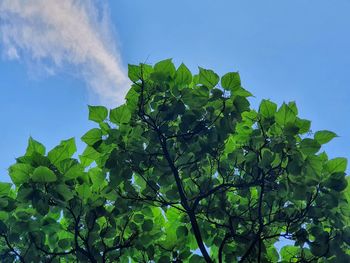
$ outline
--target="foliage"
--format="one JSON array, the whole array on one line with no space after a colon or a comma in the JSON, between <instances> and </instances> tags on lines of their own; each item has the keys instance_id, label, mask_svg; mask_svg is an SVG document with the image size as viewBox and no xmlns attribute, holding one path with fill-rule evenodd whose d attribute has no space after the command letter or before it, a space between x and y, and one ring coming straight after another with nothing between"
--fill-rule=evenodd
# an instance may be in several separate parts
<instances>
[{"instance_id":1,"label":"foliage","mask_svg":"<svg viewBox=\"0 0 350 263\"><path fill-rule=\"evenodd\" d=\"M292 102L279 107L269 100L262 100L258 111L251 109L247 97L252 95L242 87L238 73L228 73L220 78L211 70L200 68L198 75L192 75L184 64L176 69L171 60L164 60L153 66L142 64L129 66L129 77L133 83L126 97L126 103L109 111L101 106L89 106L89 119L98 124L81 138L88 146L78 158L74 156L76 149L74 139L66 140L47 153L42 144L30 138L26 153L8 169L15 187L7 183L0 183L0 256L2 262L234 262L350 262L350 194L345 173L347 161L343 158L328 159L326 152L320 152L321 146L337 136L329 131L310 132L310 121L299 118L296 105ZM274 245L282 239L293 241L292 245L285 245L279 253Z\"/></svg>"}]
</instances>

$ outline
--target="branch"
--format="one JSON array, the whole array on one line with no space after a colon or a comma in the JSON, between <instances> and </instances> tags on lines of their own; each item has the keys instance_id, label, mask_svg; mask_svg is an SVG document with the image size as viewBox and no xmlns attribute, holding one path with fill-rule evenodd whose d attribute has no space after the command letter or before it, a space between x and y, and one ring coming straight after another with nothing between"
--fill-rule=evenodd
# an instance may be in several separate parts
<instances>
[{"instance_id":1,"label":"branch","mask_svg":"<svg viewBox=\"0 0 350 263\"><path fill-rule=\"evenodd\" d=\"M139 109L138 110L138 114L141 119L150 127L156 132L157 136L163 152L165 158L167 162L170 167L174 177L181 200L181 205L185 208L186 212L189 217L196 240L200 250L206 262L211 263L213 262L210 257L206 249L203 241L198 223L194 212L189 205L185 192L183 188L181 179L177 168L176 168L168 150L166 143L167 139L160 130L153 119L145 113L144 108L144 81L141 77L141 92L140 99L138 105Z\"/></svg>"},{"instance_id":2,"label":"branch","mask_svg":"<svg viewBox=\"0 0 350 263\"><path fill-rule=\"evenodd\" d=\"M201 200L206 198L213 194L214 194L218 191L222 190L223 187L224 189L224 191L230 188L247 188L255 186L259 185L258 184L257 182L253 182L249 183L242 183L238 184L228 183L224 183L213 188L207 192L196 197L192 207L194 209L196 208Z\"/></svg>"},{"instance_id":3,"label":"branch","mask_svg":"<svg viewBox=\"0 0 350 263\"><path fill-rule=\"evenodd\" d=\"M262 205L264 193L265 182L265 175L266 174L262 173L261 184L260 188L261 187L258 204L258 214L259 226L258 233L256 233L255 237L251 244L245 253L242 257L239 262L244 262L249 256L251 252L254 248L257 242L259 242L258 247L258 260L257 262L261 263L261 234L264 228L264 220L262 212Z\"/></svg>"},{"instance_id":4,"label":"branch","mask_svg":"<svg viewBox=\"0 0 350 263\"><path fill-rule=\"evenodd\" d=\"M16 255L15 256L19 258L20 262L25 263L25 262L24 258L20 255L10 243L7 236L4 234L0 235L5 239L6 244L12 253Z\"/></svg>"},{"instance_id":5,"label":"branch","mask_svg":"<svg viewBox=\"0 0 350 263\"><path fill-rule=\"evenodd\" d=\"M220 245L219 249L218 254L219 263L220 263L224 262L222 260L222 255L224 247L227 241L231 238L230 235L227 234L224 238Z\"/></svg>"}]
</instances>

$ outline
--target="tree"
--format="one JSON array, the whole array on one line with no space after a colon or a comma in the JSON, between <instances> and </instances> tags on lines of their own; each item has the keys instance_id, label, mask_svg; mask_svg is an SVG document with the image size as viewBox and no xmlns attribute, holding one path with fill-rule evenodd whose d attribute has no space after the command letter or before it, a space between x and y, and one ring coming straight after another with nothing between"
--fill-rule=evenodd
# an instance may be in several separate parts
<instances>
[{"instance_id":1,"label":"tree","mask_svg":"<svg viewBox=\"0 0 350 263\"><path fill-rule=\"evenodd\" d=\"M326 130L310 133L310 121L299 118L295 102L285 103L279 107L269 100L262 100L258 111L251 109L247 97L252 95L242 87L238 73L228 73L220 78L211 70L199 68L199 74L193 76L183 63L176 69L170 60L164 60L152 66L144 64L129 66L129 77L133 83L126 97L126 103L109 111L103 106L89 106L89 119L97 123L97 127L90 130L81 138L88 145L80 157L74 157L76 150L74 139L65 140L46 154L45 147L31 137L25 154L8 170L14 184L0 183L0 257L3 262L225 262L350 262L350 194L345 173L347 162L345 158L328 159L326 152L320 152L321 146L336 137L335 133ZM282 239L293 241L293 245L286 245L278 252L274 245Z\"/></svg>"}]
</instances>

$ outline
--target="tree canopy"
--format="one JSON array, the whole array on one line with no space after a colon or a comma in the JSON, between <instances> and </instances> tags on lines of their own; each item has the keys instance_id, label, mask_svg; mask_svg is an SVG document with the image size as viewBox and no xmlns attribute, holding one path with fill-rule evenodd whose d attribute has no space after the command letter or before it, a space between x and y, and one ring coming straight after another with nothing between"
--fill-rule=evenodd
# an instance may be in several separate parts
<instances>
[{"instance_id":1,"label":"tree canopy","mask_svg":"<svg viewBox=\"0 0 350 263\"><path fill-rule=\"evenodd\" d=\"M279 107L269 100L262 100L257 111L251 108L247 98L252 94L243 88L238 72L230 72L221 77L211 70L199 68L199 74L193 75L183 63L177 69L169 59L153 65L129 65L129 77L132 82L125 104L110 110L102 106L89 106L89 120L96 122L96 127L86 132L82 139L87 145L82 154L77 156L74 138L65 140L48 152L40 142L29 137L27 150L8 170L13 183L0 183L0 262L199 262L350 262L350 192L345 174L347 162L345 158L330 159L320 147L338 135L332 132L324 130L311 133L310 121L300 118L295 102L284 103ZM275 246L279 241L283 247L279 252Z\"/></svg>"}]
</instances>

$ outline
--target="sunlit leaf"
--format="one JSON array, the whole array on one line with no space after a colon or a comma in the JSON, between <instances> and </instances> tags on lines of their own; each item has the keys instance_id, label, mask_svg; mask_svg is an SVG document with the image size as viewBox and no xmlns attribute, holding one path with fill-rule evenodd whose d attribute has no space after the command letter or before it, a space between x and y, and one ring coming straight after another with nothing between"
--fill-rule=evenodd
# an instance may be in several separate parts
<instances>
[{"instance_id":1,"label":"sunlit leaf","mask_svg":"<svg viewBox=\"0 0 350 263\"><path fill-rule=\"evenodd\" d=\"M288 123L292 123L296 120L296 116L295 112L286 104L284 102L283 104L278 110L275 115L276 122L282 126L286 125Z\"/></svg>"},{"instance_id":2,"label":"sunlit leaf","mask_svg":"<svg viewBox=\"0 0 350 263\"><path fill-rule=\"evenodd\" d=\"M45 154L45 146L39 142L35 140L31 137L30 137L28 141L28 147L27 145L26 155L30 156L35 152L40 154L43 155Z\"/></svg>"},{"instance_id":3,"label":"sunlit leaf","mask_svg":"<svg viewBox=\"0 0 350 263\"><path fill-rule=\"evenodd\" d=\"M101 106L94 106L88 105L89 113L89 120L90 120L94 121L98 123L102 122L106 119L108 115L108 111L105 107Z\"/></svg>"},{"instance_id":4,"label":"sunlit leaf","mask_svg":"<svg viewBox=\"0 0 350 263\"><path fill-rule=\"evenodd\" d=\"M48 157L52 163L57 165L61 161L68 158L72 157L76 150L75 139L73 138L70 139L61 141L61 143L50 151L48 154Z\"/></svg>"},{"instance_id":5,"label":"sunlit leaf","mask_svg":"<svg viewBox=\"0 0 350 263\"><path fill-rule=\"evenodd\" d=\"M209 88L213 88L214 87L218 84L219 80L219 77L214 71L206 69L199 67L199 83Z\"/></svg>"},{"instance_id":6,"label":"sunlit leaf","mask_svg":"<svg viewBox=\"0 0 350 263\"><path fill-rule=\"evenodd\" d=\"M57 178L55 174L49 168L41 166L38 166L33 172L31 179L35 182L44 183L53 182L57 180Z\"/></svg>"},{"instance_id":7,"label":"sunlit leaf","mask_svg":"<svg viewBox=\"0 0 350 263\"><path fill-rule=\"evenodd\" d=\"M18 163L11 166L10 166L9 170L9 174L13 183L18 184L24 183L28 181L32 172L34 169L31 165L22 163Z\"/></svg>"},{"instance_id":8,"label":"sunlit leaf","mask_svg":"<svg viewBox=\"0 0 350 263\"><path fill-rule=\"evenodd\" d=\"M277 105L274 103L268 100L262 100L261 104L260 102L259 112L263 117L268 118L272 118L275 114L277 109Z\"/></svg>"},{"instance_id":9,"label":"sunlit leaf","mask_svg":"<svg viewBox=\"0 0 350 263\"><path fill-rule=\"evenodd\" d=\"M111 122L115 123L116 124L121 124L128 123L131 117L131 114L128 108L124 105L123 105L111 110L110 111L109 118Z\"/></svg>"},{"instance_id":10,"label":"sunlit leaf","mask_svg":"<svg viewBox=\"0 0 350 263\"><path fill-rule=\"evenodd\" d=\"M347 164L347 159L343 158L336 158L329 160L326 164L326 170L330 173L340 172L344 172L346 170Z\"/></svg>"},{"instance_id":11,"label":"sunlit leaf","mask_svg":"<svg viewBox=\"0 0 350 263\"><path fill-rule=\"evenodd\" d=\"M238 90L241 86L241 82L239 74L236 72L232 72L225 74L221 79L221 86L225 89L230 90L228 91L234 92Z\"/></svg>"},{"instance_id":12,"label":"sunlit leaf","mask_svg":"<svg viewBox=\"0 0 350 263\"><path fill-rule=\"evenodd\" d=\"M318 143L323 144L327 143L337 136L334 132L329 131L325 130L321 130L323 131L317 131L314 136L314 138Z\"/></svg>"}]
</instances>

